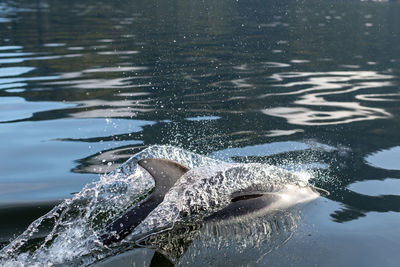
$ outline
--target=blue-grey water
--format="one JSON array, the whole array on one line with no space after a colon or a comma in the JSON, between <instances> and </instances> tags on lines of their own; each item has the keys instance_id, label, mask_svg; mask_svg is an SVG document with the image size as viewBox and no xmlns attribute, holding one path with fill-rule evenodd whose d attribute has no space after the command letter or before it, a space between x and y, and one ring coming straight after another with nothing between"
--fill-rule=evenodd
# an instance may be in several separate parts
<instances>
[{"instance_id":1,"label":"blue-grey water","mask_svg":"<svg viewBox=\"0 0 400 267\"><path fill-rule=\"evenodd\" d=\"M225 161L268 163L293 170L311 170L315 175L312 183L330 192L303 207L297 228L285 242L264 253L238 253L233 263L266 266L398 266L400 241L400 48L400 3L380 1L288 0L277 1L259 0L185 1L181 0L49 1L5 0L0 4L0 248L5 246L20 234L36 219L104 174L114 169L140 151L162 144ZM200 249L196 259L190 246L181 258L180 265L204 264L224 265L230 249ZM149 263L153 256L149 251L136 250L128 259L141 266Z\"/></svg>"}]
</instances>

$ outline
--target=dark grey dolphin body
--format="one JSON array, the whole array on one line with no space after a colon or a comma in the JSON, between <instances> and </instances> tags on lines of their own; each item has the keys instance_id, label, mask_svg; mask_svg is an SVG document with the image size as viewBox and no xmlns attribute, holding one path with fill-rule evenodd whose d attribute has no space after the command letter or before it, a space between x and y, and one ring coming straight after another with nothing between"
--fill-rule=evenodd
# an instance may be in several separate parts
<instances>
[{"instance_id":1,"label":"dark grey dolphin body","mask_svg":"<svg viewBox=\"0 0 400 267\"><path fill-rule=\"evenodd\" d=\"M155 182L155 187L151 195L137 205L132 207L105 228L100 237L104 245L109 245L115 242L121 241L123 239L138 225L146 218L148 214L158 206L163 200L166 193L175 183L179 178L189 170L186 166L174 161L163 159L145 159L138 161L138 165L140 166L150 173Z\"/></svg>"},{"instance_id":2,"label":"dark grey dolphin body","mask_svg":"<svg viewBox=\"0 0 400 267\"><path fill-rule=\"evenodd\" d=\"M145 169L153 178L155 182L155 187L153 192L144 200L135 206L131 208L106 227L100 237L104 245L109 245L122 240L134 231L137 226L147 219L150 212L154 216L159 219L156 211L163 202L166 195L171 194L170 189L175 185L177 186L176 190L189 184L195 186L195 182L190 184L191 176L197 177L196 175L190 174L184 178L180 179L190 169L177 162L164 159L143 159L138 162L138 165ZM256 183L242 187L240 185L231 192L222 192L227 194L230 200L228 204L221 209L208 215L204 220L208 221L224 219L249 213L256 212L266 207L271 206L271 208L284 207L300 202L310 197L308 196L313 193L307 186L308 191L297 194L297 192L293 191L293 187L298 191L299 187L296 186L284 186L285 190L285 194L269 193L254 186ZM281 176L287 175L293 178L295 175L275 167L269 167L275 172L274 175ZM212 177L208 181L218 183L220 178ZM211 184L211 188L222 188L216 184ZM236 164L230 169L240 168ZM197 176L199 180L204 178ZM281 206L276 206L277 202Z\"/></svg>"}]
</instances>

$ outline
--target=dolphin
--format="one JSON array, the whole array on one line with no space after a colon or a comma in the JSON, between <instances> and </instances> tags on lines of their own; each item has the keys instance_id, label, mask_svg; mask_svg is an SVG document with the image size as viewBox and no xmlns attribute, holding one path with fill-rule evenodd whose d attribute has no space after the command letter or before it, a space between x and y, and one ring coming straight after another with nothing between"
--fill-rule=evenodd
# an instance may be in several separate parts
<instances>
[{"instance_id":1,"label":"dolphin","mask_svg":"<svg viewBox=\"0 0 400 267\"><path fill-rule=\"evenodd\" d=\"M225 163L215 166L202 167L191 169L177 162L171 160L154 158L140 159L137 164L151 174L155 182L155 187L152 193L145 199L128 210L110 224L104 228L100 236L102 243L107 246L124 239L135 240L171 228L176 222L203 220L207 221L222 220L237 216L245 215L273 209L282 209L296 204L314 199L319 195L308 183L310 176L305 173L295 173L270 165L255 163L242 164L236 163Z\"/></svg>"},{"instance_id":2,"label":"dolphin","mask_svg":"<svg viewBox=\"0 0 400 267\"><path fill-rule=\"evenodd\" d=\"M155 182L155 187L152 193L144 200L129 209L118 218L108 225L103 231L100 236L100 238L104 245L109 245L113 243L118 242L125 238L137 226L146 218L148 214L158 206L163 200L166 193L175 183L179 178L189 171L189 168L175 161L164 159L143 159L138 161L138 165L145 169L153 178Z\"/></svg>"}]
</instances>

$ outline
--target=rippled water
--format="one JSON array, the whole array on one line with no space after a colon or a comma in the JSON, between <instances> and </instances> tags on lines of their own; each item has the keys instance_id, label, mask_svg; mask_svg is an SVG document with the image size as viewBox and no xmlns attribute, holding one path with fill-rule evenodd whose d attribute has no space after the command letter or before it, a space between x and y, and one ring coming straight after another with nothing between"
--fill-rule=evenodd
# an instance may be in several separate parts
<instances>
[{"instance_id":1,"label":"rippled water","mask_svg":"<svg viewBox=\"0 0 400 267\"><path fill-rule=\"evenodd\" d=\"M375 266L379 265L394 266L398 263L400 194L399 84L400 68L400 5L396 2L336 1L162 1L14 1L0 2L0 202L0 246L4 246L26 229L31 222L43 215L64 199L82 191L86 184L99 180L99 175L111 171L135 154L157 144L170 145L225 161L269 163L293 170L308 170L316 174L312 183L329 191L330 195L321 197L304 208L290 240L261 258L268 249L251 249L241 253L232 253L242 245L220 232L203 228L197 239L180 258L183 265L207 262L224 263L224 255L230 255L242 263L296 266L316 264L325 266L352 265ZM202 240L207 237L229 241L220 250L208 249ZM128 260L139 258L148 263L154 255L148 250L136 250L127 256ZM196 248L203 252L195 257Z\"/></svg>"}]
</instances>

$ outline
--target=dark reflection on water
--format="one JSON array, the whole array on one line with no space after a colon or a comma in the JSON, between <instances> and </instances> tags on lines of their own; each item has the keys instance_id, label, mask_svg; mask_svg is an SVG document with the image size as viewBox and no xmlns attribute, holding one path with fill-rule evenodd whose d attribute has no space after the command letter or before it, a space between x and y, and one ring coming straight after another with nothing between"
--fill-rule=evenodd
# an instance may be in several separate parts
<instances>
[{"instance_id":1,"label":"dark reflection on water","mask_svg":"<svg viewBox=\"0 0 400 267\"><path fill-rule=\"evenodd\" d=\"M239 161L254 161L318 169L317 185L331 192L328 198L342 204L332 215L330 220L343 223L367 216L369 212L400 212L400 194L370 195L362 191L354 191L351 185L357 182L395 180L400 178L399 165L382 168L370 161L370 156L380 151L392 149L400 145L399 99L400 7L397 3L381 3L350 1L138 1L6 1L0 4L0 171L0 207L14 206L9 212L14 213L27 203L54 203L81 189L84 184L98 177L94 174L107 172L126 160L134 153L154 144L171 144L202 153L226 153L228 148L248 148L227 156ZM25 217L12 230L7 222L1 221L1 242L5 241L33 219ZM293 149L291 142L313 145ZM267 145L260 150L256 152L257 145Z\"/></svg>"}]
</instances>

